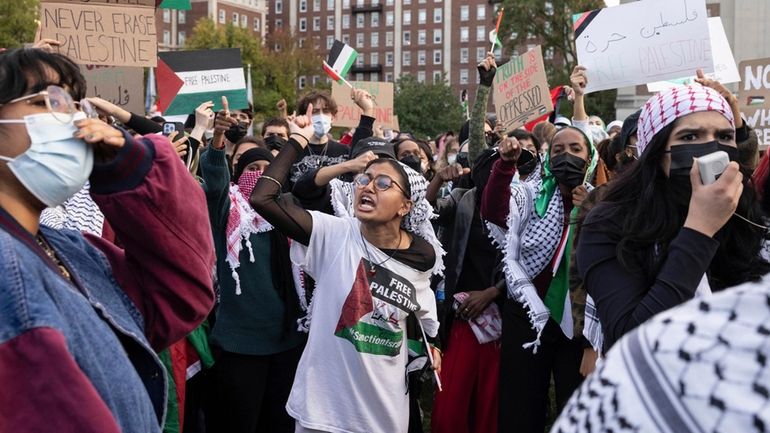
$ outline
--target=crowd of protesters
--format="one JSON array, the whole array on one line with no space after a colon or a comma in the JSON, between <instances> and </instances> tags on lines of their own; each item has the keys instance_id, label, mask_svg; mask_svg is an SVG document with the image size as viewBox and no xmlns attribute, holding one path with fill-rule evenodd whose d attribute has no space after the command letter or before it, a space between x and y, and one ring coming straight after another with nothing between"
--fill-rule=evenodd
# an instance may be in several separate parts
<instances>
[{"instance_id":1,"label":"crowd of protesters","mask_svg":"<svg viewBox=\"0 0 770 433\"><path fill-rule=\"evenodd\" d=\"M626 119L602 119L586 112L587 69L577 65L563 94L574 114L571 119L556 116L506 133L486 112L497 65L492 52L478 65L479 85L468 121L430 141L403 131L384 133L376 124L374 99L364 90L351 89L350 98L362 111L358 126L336 141L331 134L338 103L325 91L306 92L289 115L283 100L278 114L256 126L251 109L212 110L213 101L203 102L185 123L185 130L163 134L165 120L132 113L99 98L85 98L86 82L73 61L48 49L28 48L0 52L0 384L0 432L406 432L462 433L575 431L764 431L769 425L770 288L767 220L770 213L770 155L760 155L755 134L741 118L735 96L721 84L698 73L697 83L662 91ZM729 160L715 178L705 181L698 160L721 150ZM255 125L262 134L246 135Z\"/></svg>"}]
</instances>

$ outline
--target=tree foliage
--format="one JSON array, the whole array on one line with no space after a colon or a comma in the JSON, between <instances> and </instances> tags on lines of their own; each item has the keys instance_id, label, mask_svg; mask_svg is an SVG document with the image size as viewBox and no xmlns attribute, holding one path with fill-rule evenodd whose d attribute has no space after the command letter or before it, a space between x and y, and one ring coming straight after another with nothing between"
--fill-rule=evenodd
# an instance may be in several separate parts
<instances>
[{"instance_id":1,"label":"tree foliage","mask_svg":"<svg viewBox=\"0 0 770 433\"><path fill-rule=\"evenodd\" d=\"M418 138L434 137L449 130L457 130L463 123L461 104L449 86L444 80L432 83L420 83L413 75L402 75L396 82L396 91L394 99L394 108L398 116L400 130L411 132Z\"/></svg>"},{"instance_id":2,"label":"tree foliage","mask_svg":"<svg viewBox=\"0 0 770 433\"><path fill-rule=\"evenodd\" d=\"M501 5L505 10L499 35L508 52L521 54L519 49L530 44L540 44L544 52L553 49L553 61L546 60L546 68L549 84L553 87L562 84L569 84L569 77L573 68L577 63L577 55L573 40L572 21L573 14L605 7L604 0L503 0ZM614 120L615 113L614 104L617 92L615 89L591 94L586 98L586 108L589 114L597 114L607 121Z\"/></svg>"},{"instance_id":3,"label":"tree foliage","mask_svg":"<svg viewBox=\"0 0 770 433\"><path fill-rule=\"evenodd\" d=\"M5 48L15 48L34 41L37 25L35 21L37 18L38 4L38 0L2 0L0 3L0 47Z\"/></svg>"},{"instance_id":4,"label":"tree foliage","mask_svg":"<svg viewBox=\"0 0 770 433\"><path fill-rule=\"evenodd\" d=\"M293 35L282 32L277 32L267 38L264 45L260 39L253 36L248 30L231 24L219 26L208 17L198 21L187 44L187 49L240 48L244 65L250 64L254 99L254 110L257 118L271 117L276 114L276 103L283 98L287 100L290 112L297 99L296 78L301 75L322 75L320 58L309 48L299 48Z\"/></svg>"}]
</instances>

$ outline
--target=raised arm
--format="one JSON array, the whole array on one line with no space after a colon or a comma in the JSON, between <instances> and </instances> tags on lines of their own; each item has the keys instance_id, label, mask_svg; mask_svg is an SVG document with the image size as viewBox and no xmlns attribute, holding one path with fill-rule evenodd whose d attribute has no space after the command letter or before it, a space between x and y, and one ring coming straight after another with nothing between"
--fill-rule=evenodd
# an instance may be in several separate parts
<instances>
[{"instance_id":1,"label":"raised arm","mask_svg":"<svg viewBox=\"0 0 770 433\"><path fill-rule=\"evenodd\" d=\"M299 116L290 122L291 136L287 145L283 147L276 158L266 170L253 190L250 203L259 214L285 235L299 242L304 245L308 245L313 225L312 217L307 211L288 200L282 200L281 195L283 184L287 179L291 166L307 145L308 139L313 132L312 125L310 118L312 114L312 104L309 104L306 115Z\"/></svg>"},{"instance_id":2,"label":"raised arm","mask_svg":"<svg viewBox=\"0 0 770 433\"><path fill-rule=\"evenodd\" d=\"M479 74L479 84L471 115L469 131L469 145L468 150L470 163L473 164L475 160L486 148L486 143L484 127L489 96L496 70L496 64L494 54L490 52L487 56L477 67Z\"/></svg>"},{"instance_id":3,"label":"raised arm","mask_svg":"<svg viewBox=\"0 0 770 433\"><path fill-rule=\"evenodd\" d=\"M507 221L510 210L510 199L511 195L510 184L516 172L516 164L522 151L518 140L514 137L509 137L500 141L499 148L501 158L494 162L491 173L483 192L480 210L482 218L502 228L507 228Z\"/></svg>"}]
</instances>

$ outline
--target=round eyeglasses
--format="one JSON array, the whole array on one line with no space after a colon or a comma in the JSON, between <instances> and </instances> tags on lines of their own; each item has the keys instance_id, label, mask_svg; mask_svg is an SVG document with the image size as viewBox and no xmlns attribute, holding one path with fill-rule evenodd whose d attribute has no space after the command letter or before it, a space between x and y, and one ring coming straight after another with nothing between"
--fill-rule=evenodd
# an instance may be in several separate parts
<instances>
[{"instance_id":1,"label":"round eyeglasses","mask_svg":"<svg viewBox=\"0 0 770 433\"><path fill-rule=\"evenodd\" d=\"M53 85L49 85L46 90L16 98L4 104L0 104L2 106L24 101L28 104L39 105L45 104L46 107L56 120L65 124L71 122L75 114L78 110L76 105L73 99L69 93L61 87Z\"/></svg>"},{"instance_id":2,"label":"round eyeglasses","mask_svg":"<svg viewBox=\"0 0 770 433\"><path fill-rule=\"evenodd\" d=\"M373 178L368 174L364 173L359 175L353 180L358 189L363 189L373 181L374 181L374 187L379 191L386 191L394 185L408 198L410 198L402 187L394 180L389 175L381 174Z\"/></svg>"}]
</instances>

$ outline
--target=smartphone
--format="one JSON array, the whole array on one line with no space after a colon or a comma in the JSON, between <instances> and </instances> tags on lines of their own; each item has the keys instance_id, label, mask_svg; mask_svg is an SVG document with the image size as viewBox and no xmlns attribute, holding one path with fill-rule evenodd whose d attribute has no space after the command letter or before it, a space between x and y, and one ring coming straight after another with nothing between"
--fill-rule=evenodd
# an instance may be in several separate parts
<instances>
[{"instance_id":1,"label":"smartphone","mask_svg":"<svg viewBox=\"0 0 770 433\"><path fill-rule=\"evenodd\" d=\"M713 153L697 158L701 180L704 186L710 184L716 181L721 175L729 164L729 157L727 153L723 151L718 151Z\"/></svg>"},{"instance_id":2,"label":"smartphone","mask_svg":"<svg viewBox=\"0 0 770 433\"><path fill-rule=\"evenodd\" d=\"M172 132L177 131L179 135L184 133L184 124L180 122L165 122L162 126L162 134L165 136L169 136Z\"/></svg>"}]
</instances>

